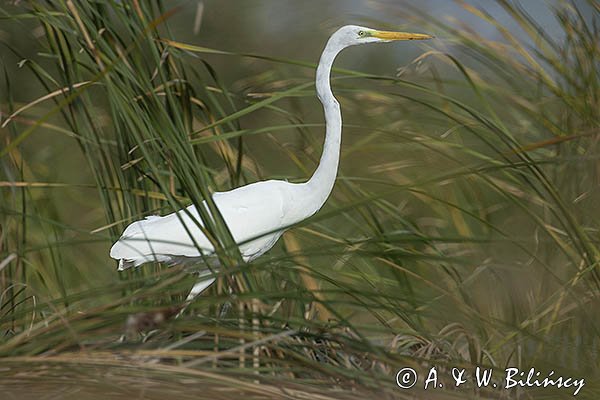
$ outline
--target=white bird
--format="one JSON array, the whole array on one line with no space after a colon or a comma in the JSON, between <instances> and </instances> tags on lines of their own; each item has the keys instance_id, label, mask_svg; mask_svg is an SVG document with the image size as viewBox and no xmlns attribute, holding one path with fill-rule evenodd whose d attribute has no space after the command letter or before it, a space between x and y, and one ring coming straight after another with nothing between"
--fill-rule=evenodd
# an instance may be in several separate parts
<instances>
[{"instance_id":1,"label":"white bird","mask_svg":"<svg viewBox=\"0 0 600 400\"><path fill-rule=\"evenodd\" d=\"M297 184L276 180L260 181L225 192L215 192L212 197L239 248L240 253L245 261L252 261L272 248L287 228L315 214L324 204L332 191L337 174L340 152L342 125L340 106L333 94L330 85L330 72L335 58L345 48L355 45L403 40L416 40L431 39L430 35L410 33L382 31L360 26L348 25L339 29L330 37L320 58L316 73L316 91L324 109L326 128L324 147L317 169L307 182ZM110 250L110 256L119 261L118 269L123 270L153 261L172 263L199 261L203 255L210 256L215 250L195 221L202 222L196 207L192 205L186 208L192 218L183 210L162 217L154 215L130 224ZM215 279L206 274L193 288L187 300L191 300L212 283ZM202 206L209 210L204 201Z\"/></svg>"}]
</instances>

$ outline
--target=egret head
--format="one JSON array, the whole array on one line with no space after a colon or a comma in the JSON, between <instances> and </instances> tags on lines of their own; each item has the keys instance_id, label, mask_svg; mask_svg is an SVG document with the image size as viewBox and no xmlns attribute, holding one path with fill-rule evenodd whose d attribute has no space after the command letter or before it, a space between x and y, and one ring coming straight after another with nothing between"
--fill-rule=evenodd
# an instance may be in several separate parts
<instances>
[{"instance_id":1,"label":"egret head","mask_svg":"<svg viewBox=\"0 0 600 400\"><path fill-rule=\"evenodd\" d=\"M425 34L401 32L383 31L365 27L353 25L347 25L337 30L332 36L330 40L335 41L336 44L342 47L370 43L381 43L393 41L416 40L422 40L431 39L433 36Z\"/></svg>"}]
</instances>

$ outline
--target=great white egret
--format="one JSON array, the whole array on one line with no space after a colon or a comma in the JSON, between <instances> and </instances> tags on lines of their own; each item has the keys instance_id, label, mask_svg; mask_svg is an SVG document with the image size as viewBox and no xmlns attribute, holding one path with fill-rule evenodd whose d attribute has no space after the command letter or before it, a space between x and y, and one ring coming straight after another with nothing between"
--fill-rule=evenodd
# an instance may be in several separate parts
<instances>
[{"instance_id":1,"label":"great white egret","mask_svg":"<svg viewBox=\"0 0 600 400\"><path fill-rule=\"evenodd\" d=\"M335 58L345 48L355 45L405 40L416 40L431 39L430 35L413 33L382 31L350 24L337 30L329 39L321 56L316 73L316 93L323 106L326 124L326 132L323 150L317 169L307 182L297 184L276 180L260 181L225 192L213 193L213 199L239 248L244 261L252 261L271 249L287 228L315 214L323 205L332 191L337 173L340 151L342 124L340 105L332 93L330 85L330 72ZM186 208L192 218L183 210L162 217L154 215L130 224L110 250L110 256L119 261L118 269L123 270L153 261L173 263L197 260L212 253L214 249L194 220L202 222L195 205ZM207 275L194 286L188 297L188 301L208 287L215 279Z\"/></svg>"}]
</instances>

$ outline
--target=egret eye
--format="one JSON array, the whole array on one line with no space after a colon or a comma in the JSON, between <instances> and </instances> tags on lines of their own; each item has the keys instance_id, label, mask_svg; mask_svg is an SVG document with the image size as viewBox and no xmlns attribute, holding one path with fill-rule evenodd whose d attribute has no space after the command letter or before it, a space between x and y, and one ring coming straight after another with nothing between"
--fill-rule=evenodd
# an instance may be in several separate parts
<instances>
[{"instance_id":1,"label":"egret eye","mask_svg":"<svg viewBox=\"0 0 600 400\"><path fill-rule=\"evenodd\" d=\"M366 33L364 32L366 31L362 31L362 30L358 32L358 34L360 37L364 37Z\"/></svg>"}]
</instances>

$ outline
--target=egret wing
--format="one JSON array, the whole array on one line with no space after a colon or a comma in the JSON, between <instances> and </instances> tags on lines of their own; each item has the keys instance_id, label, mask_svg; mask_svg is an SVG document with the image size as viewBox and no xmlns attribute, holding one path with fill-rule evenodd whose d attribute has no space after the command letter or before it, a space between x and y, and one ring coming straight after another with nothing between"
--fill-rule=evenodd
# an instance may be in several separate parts
<instances>
[{"instance_id":1,"label":"egret wing","mask_svg":"<svg viewBox=\"0 0 600 400\"><path fill-rule=\"evenodd\" d=\"M113 245L110 256L120 260L120 270L152 261L167 262L180 257L196 258L201 256L200 249L205 256L214 252L214 248L201 229L204 225L195 206L191 205L185 209L162 217L155 215L128 225L121 238ZM284 214L284 189L287 183L276 181L263 181L237 188L227 192L218 192L213 195L213 199L245 259L251 259L269 249L282 233L277 230L283 226Z\"/></svg>"}]
</instances>

